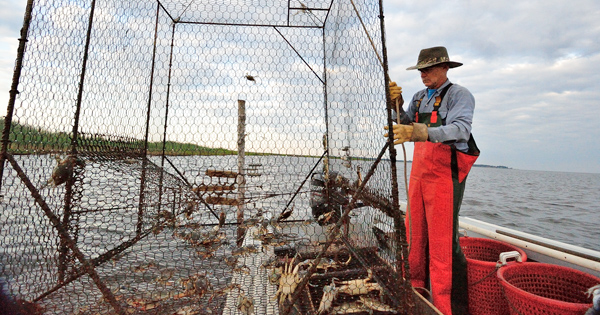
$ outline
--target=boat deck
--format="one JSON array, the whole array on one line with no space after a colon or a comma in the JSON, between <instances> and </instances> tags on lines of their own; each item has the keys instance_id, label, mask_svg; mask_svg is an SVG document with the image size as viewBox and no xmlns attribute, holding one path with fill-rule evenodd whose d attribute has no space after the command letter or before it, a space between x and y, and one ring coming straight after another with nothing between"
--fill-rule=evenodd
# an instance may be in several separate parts
<instances>
[{"instance_id":1,"label":"boat deck","mask_svg":"<svg viewBox=\"0 0 600 315\"><path fill-rule=\"evenodd\" d=\"M243 247L255 246L264 250L257 253L240 257L238 261L238 267L246 266L243 272L235 272L231 283L242 284L242 290L232 290L227 296L223 315L246 315L238 308L239 300L244 295L253 299L254 314L279 315L279 310L277 302L271 298L275 296L277 290L277 286L269 282L269 274L270 270L261 266L275 257L274 249L270 246L262 247L261 241L252 237L257 231L257 227L251 227L247 232L243 242Z\"/></svg>"}]
</instances>

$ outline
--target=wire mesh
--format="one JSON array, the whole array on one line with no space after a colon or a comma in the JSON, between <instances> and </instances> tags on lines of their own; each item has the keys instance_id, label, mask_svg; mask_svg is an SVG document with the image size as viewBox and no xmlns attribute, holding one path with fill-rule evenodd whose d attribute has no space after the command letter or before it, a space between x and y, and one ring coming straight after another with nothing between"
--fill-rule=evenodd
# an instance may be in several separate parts
<instances>
[{"instance_id":1,"label":"wire mesh","mask_svg":"<svg viewBox=\"0 0 600 315\"><path fill-rule=\"evenodd\" d=\"M57 0L28 2L15 78L19 91L12 90L4 125L2 157L0 259L3 293L30 313L59 314L214 314L363 312L368 313L410 313L410 294L404 291L407 281L402 269L403 231L400 211L394 197L395 175L389 160L395 161L395 151L388 151L381 127L388 121L380 2L324 1L240 1L205 2L190 0L134 1Z\"/></svg>"}]
</instances>

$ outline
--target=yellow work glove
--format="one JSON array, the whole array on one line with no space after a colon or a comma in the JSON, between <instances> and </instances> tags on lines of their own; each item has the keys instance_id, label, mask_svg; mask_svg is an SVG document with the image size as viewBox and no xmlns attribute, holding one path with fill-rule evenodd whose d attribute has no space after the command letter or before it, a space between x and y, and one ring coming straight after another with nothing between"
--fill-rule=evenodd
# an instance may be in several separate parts
<instances>
[{"instance_id":1,"label":"yellow work glove","mask_svg":"<svg viewBox=\"0 0 600 315\"><path fill-rule=\"evenodd\" d=\"M411 142L422 142L427 141L428 137L428 133L427 126L421 123L414 123L411 125L407 125L397 124L393 125L394 144L399 144L410 141ZM383 136L388 138L388 132ZM385 126L384 129L388 130L388 126Z\"/></svg>"},{"instance_id":2,"label":"yellow work glove","mask_svg":"<svg viewBox=\"0 0 600 315\"><path fill-rule=\"evenodd\" d=\"M396 82L390 82L389 85L391 100L393 101L401 96L402 92L402 88L399 86L397 86Z\"/></svg>"}]
</instances>

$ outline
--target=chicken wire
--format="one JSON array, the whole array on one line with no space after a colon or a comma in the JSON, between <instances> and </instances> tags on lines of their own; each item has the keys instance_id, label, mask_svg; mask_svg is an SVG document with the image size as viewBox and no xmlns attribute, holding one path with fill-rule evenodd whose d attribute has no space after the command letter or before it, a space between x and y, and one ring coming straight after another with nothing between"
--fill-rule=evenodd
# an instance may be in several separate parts
<instances>
[{"instance_id":1,"label":"chicken wire","mask_svg":"<svg viewBox=\"0 0 600 315\"><path fill-rule=\"evenodd\" d=\"M133 1L58 0L28 2L5 123L2 149L0 263L3 293L29 312L51 314L176 314L321 313L343 311L410 313L403 224L398 204L394 147L387 148L382 126L390 123L386 99L387 72L380 1L222 1L209 3L195 0Z\"/></svg>"}]
</instances>

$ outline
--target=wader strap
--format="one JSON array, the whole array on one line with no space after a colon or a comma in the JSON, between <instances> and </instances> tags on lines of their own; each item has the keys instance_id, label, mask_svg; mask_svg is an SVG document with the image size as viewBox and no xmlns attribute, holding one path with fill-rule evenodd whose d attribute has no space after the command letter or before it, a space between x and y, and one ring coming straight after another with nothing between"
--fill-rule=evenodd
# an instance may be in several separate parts
<instances>
[{"instance_id":1,"label":"wader strap","mask_svg":"<svg viewBox=\"0 0 600 315\"><path fill-rule=\"evenodd\" d=\"M458 151L454 145L452 145L451 148L451 170L452 178L458 181L459 176L459 172L457 155L457 151Z\"/></svg>"},{"instance_id":2,"label":"wader strap","mask_svg":"<svg viewBox=\"0 0 600 315\"><path fill-rule=\"evenodd\" d=\"M441 92L439 96L437 96L434 105L433 111L431 112L430 123L434 123L433 124L437 123L437 114L442 101L444 97L449 89L453 84L449 83ZM423 98L422 98L417 101L416 105L415 122L419 122L418 120L419 108ZM442 119L442 125L445 125L445 119Z\"/></svg>"},{"instance_id":3,"label":"wader strap","mask_svg":"<svg viewBox=\"0 0 600 315\"><path fill-rule=\"evenodd\" d=\"M436 97L436 100L434 104L434 108L432 112L432 115L430 119L430 123L437 123L437 115L439 108L441 105L442 100L451 86L454 84L450 83L441 91L440 95ZM442 119L442 125L445 125L445 119L446 118Z\"/></svg>"}]
</instances>

